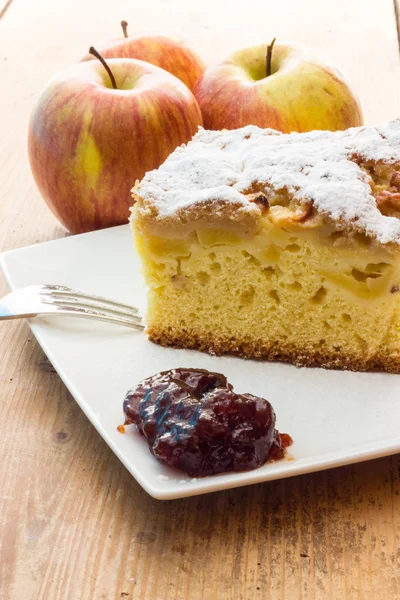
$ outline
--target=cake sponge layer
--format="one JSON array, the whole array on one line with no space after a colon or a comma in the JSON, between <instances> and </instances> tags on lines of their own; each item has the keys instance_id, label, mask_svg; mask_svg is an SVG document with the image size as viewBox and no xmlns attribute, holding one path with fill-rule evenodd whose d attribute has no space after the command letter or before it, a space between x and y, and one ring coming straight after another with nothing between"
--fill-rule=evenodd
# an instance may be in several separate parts
<instances>
[{"instance_id":1,"label":"cake sponge layer","mask_svg":"<svg viewBox=\"0 0 400 600\"><path fill-rule=\"evenodd\" d=\"M367 240L354 239L342 245L341 234L336 232L326 243L317 242L309 231L300 236L288 231L272 229L268 232L262 231L248 241L231 238L229 232L198 231L186 240L170 240L143 236L136 231L137 246L142 256L148 286L148 334L150 339L163 345L194 348L218 354L227 352L250 358L283 360L300 364L357 370L378 369L400 372L400 328L397 293L400 280L400 267L393 253L378 245L374 246Z\"/></svg>"}]
</instances>

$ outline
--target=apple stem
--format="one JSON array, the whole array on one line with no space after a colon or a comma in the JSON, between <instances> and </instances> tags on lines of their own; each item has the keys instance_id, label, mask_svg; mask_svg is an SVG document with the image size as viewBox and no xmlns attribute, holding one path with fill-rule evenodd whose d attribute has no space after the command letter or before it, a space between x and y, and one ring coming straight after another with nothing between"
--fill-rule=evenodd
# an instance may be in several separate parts
<instances>
[{"instance_id":1,"label":"apple stem","mask_svg":"<svg viewBox=\"0 0 400 600\"><path fill-rule=\"evenodd\" d=\"M112 72L109 66L102 55L92 46L89 49L89 53L97 58L102 64L106 70L110 78L112 85L113 89L118 89L117 86L116 81Z\"/></svg>"},{"instance_id":2,"label":"apple stem","mask_svg":"<svg viewBox=\"0 0 400 600\"><path fill-rule=\"evenodd\" d=\"M271 74L272 53L273 47L276 40L276 36L268 46L267 48L266 61L266 77L269 77Z\"/></svg>"},{"instance_id":3,"label":"apple stem","mask_svg":"<svg viewBox=\"0 0 400 600\"><path fill-rule=\"evenodd\" d=\"M120 22L123 31L124 37L127 38L128 36L128 29L127 31L128 26L128 22L126 20L122 20L121 23Z\"/></svg>"}]
</instances>

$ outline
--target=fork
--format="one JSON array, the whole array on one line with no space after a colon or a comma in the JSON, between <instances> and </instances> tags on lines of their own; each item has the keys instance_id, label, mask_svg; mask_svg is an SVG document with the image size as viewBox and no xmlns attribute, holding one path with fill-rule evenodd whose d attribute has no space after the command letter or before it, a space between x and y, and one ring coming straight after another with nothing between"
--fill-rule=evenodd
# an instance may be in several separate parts
<instances>
[{"instance_id":1,"label":"fork","mask_svg":"<svg viewBox=\"0 0 400 600\"><path fill-rule=\"evenodd\" d=\"M99 320L140 330L145 328L137 308L108 299L64 286L54 285L35 285L17 289L0 299L0 321L4 320L34 317L40 315L59 315L79 317Z\"/></svg>"}]
</instances>

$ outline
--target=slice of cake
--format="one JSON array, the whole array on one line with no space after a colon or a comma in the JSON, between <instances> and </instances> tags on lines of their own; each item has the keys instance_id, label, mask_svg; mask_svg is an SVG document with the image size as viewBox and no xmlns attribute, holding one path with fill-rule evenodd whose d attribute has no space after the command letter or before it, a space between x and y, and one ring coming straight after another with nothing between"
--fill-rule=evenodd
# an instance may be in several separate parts
<instances>
[{"instance_id":1,"label":"slice of cake","mask_svg":"<svg viewBox=\"0 0 400 600\"><path fill-rule=\"evenodd\" d=\"M158 170L148 173L133 191L135 202L132 212L132 225L148 288L147 332L151 340L160 344L199 349L214 353L233 353L246 357L356 370L379 369L400 373L400 153L400 119L383 126L355 128L337 132L316 131L302 134L284 134L251 126L232 131L200 131L188 145L178 148Z\"/></svg>"}]
</instances>

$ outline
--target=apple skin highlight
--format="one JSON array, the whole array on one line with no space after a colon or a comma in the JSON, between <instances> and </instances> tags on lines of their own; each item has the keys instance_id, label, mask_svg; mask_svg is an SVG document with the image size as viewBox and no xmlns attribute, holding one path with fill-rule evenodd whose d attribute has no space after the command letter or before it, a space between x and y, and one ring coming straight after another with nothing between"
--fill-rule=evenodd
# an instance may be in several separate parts
<instances>
[{"instance_id":1,"label":"apple skin highlight","mask_svg":"<svg viewBox=\"0 0 400 600\"><path fill-rule=\"evenodd\" d=\"M132 59L109 59L108 63L113 72L119 89L112 89L109 77L100 62L94 61L77 64L57 75L49 82L33 111L29 125L28 151L32 172L42 196L61 223L73 234L126 223L129 217L129 209L132 203L131 188L148 171L158 168L176 147L189 141L202 123L201 113L195 98L186 86L172 75L153 65Z\"/></svg>"},{"instance_id":2,"label":"apple skin highlight","mask_svg":"<svg viewBox=\"0 0 400 600\"><path fill-rule=\"evenodd\" d=\"M314 130L342 130L363 124L362 112L358 99L341 73L326 63L316 51L306 46L274 44L272 59L272 74L266 77L266 59L268 44L246 48L233 54L225 61L207 68L195 86L194 93L201 107L205 129L235 129L251 124L264 128L271 128L287 133L294 131L303 132Z\"/></svg>"}]
</instances>

